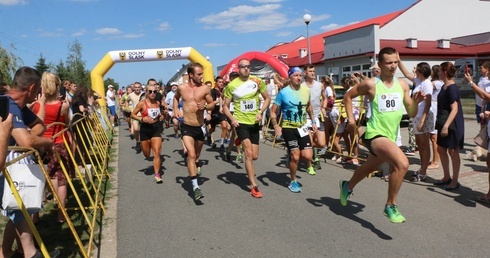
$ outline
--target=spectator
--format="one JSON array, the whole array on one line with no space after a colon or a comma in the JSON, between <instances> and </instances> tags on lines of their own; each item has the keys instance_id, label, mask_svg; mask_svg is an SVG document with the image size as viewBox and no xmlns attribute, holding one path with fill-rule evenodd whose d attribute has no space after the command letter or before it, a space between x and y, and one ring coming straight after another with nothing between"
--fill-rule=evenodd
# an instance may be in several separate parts
<instances>
[{"instance_id":1,"label":"spectator","mask_svg":"<svg viewBox=\"0 0 490 258\"><path fill-rule=\"evenodd\" d=\"M473 82L470 73L465 74L465 78L469 83L471 87L479 97L483 99L483 102L488 103L490 100L490 79L489 75L490 67L490 61L483 63L480 68L482 76L480 80L478 85ZM490 203L490 174L489 172L488 180L489 186L489 190L485 195L477 196L476 199L477 200L484 203ZM487 126L490 126L490 112L486 111L484 114L480 114L480 118L487 121ZM490 170L490 158L488 154L486 160L488 170ZM488 83L482 83L480 86L480 83L485 81Z\"/></svg>"},{"instance_id":2,"label":"spectator","mask_svg":"<svg viewBox=\"0 0 490 258\"><path fill-rule=\"evenodd\" d=\"M439 65L432 66L431 80L433 87L432 99L431 110L433 114L437 114L437 98L442 86L445 83L441 81L438 74L440 69ZM432 160L429 165L427 169L435 169L439 168L439 162L440 158L437 149L437 131L435 128L430 134L430 139L432 147ZM435 118L434 120L434 129L435 127Z\"/></svg>"},{"instance_id":3,"label":"spectator","mask_svg":"<svg viewBox=\"0 0 490 258\"><path fill-rule=\"evenodd\" d=\"M115 102L116 96L115 91L113 85L109 85L106 94L106 100L109 111L110 119L110 121L113 127L114 127L115 123L116 109Z\"/></svg>"},{"instance_id":4,"label":"spectator","mask_svg":"<svg viewBox=\"0 0 490 258\"><path fill-rule=\"evenodd\" d=\"M75 128L71 128L75 133L75 137L78 147L84 150L84 146L90 146L90 141L85 134L90 132L85 133L83 129L82 122L77 122L82 119L83 119L85 115L89 113L91 104L94 100L93 92L88 88L81 85L81 86L77 88L73 97L72 104L73 113L73 117L70 123L75 125ZM81 165L81 161L79 155L77 155L77 163ZM85 155L85 154L82 150L82 154Z\"/></svg>"},{"instance_id":5,"label":"spectator","mask_svg":"<svg viewBox=\"0 0 490 258\"><path fill-rule=\"evenodd\" d=\"M51 150L53 145L53 140L41 137L46 129L44 124L31 110L26 107L26 103L33 103L40 88L41 80L41 76L37 70L29 67L21 67L15 74L11 91L7 94L10 98L10 104L9 111L13 118L13 130L9 141L9 145L17 145L23 147ZM30 228L21 211L17 210L5 210L1 213L10 218L4 230L4 236L2 244L2 254L8 258L15 252L11 249L16 232L19 237L21 246L25 257L42 257L41 253L35 248L31 229Z\"/></svg>"},{"instance_id":6,"label":"spectator","mask_svg":"<svg viewBox=\"0 0 490 258\"><path fill-rule=\"evenodd\" d=\"M4 122L0 116L0 170L2 170L3 171L7 154L7 150L9 138L10 138L13 127L13 120L12 122L13 117L10 113L9 115L5 121Z\"/></svg>"},{"instance_id":7,"label":"spectator","mask_svg":"<svg viewBox=\"0 0 490 258\"><path fill-rule=\"evenodd\" d=\"M71 165L66 147L65 147L62 135L57 135L61 131L66 127L57 124L49 127L44 133L44 137L51 139L57 134L54 140L54 148L59 154L62 160L58 160L54 152L47 156L44 160L49 160L47 167L50 178L54 188L59 196L61 203L61 207L59 207L58 212L57 222L61 223L65 222L61 209L65 206L67 195L67 179L66 179L60 164L62 162L65 168L70 174L74 171L70 169ZM56 122L66 123L69 119L69 106L67 102L63 102L58 99L58 93L61 81L54 73L44 72L42 76L41 85L45 101L41 102L37 102L34 106L34 113L38 114L39 110L43 109L46 112L42 118L45 124L49 125ZM70 140L69 135L65 133L65 139ZM44 108L40 106L44 104ZM70 177L74 177L73 173Z\"/></svg>"},{"instance_id":8,"label":"spectator","mask_svg":"<svg viewBox=\"0 0 490 258\"><path fill-rule=\"evenodd\" d=\"M458 189L460 185L458 180L461 160L459 153L464 146L464 121L459 89L453 78L456 70L453 64L449 62L445 62L440 65L439 77L444 83L438 96L438 103L436 125L438 132L437 139L438 149L444 173L444 177L440 180L436 181L433 185L445 185L444 190L451 191ZM451 160L453 172L452 178L449 170L449 162L448 153Z\"/></svg>"}]
</instances>

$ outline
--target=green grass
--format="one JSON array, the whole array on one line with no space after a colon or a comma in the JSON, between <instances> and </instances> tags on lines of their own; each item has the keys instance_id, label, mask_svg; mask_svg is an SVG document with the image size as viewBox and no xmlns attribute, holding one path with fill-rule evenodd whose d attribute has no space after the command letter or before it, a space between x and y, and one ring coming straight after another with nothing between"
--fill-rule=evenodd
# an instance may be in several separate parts
<instances>
[{"instance_id":1,"label":"green grass","mask_svg":"<svg viewBox=\"0 0 490 258\"><path fill-rule=\"evenodd\" d=\"M463 112L466 115L474 114L475 110L475 106L476 102L474 97L472 98L462 98L461 101Z\"/></svg>"},{"instance_id":2,"label":"green grass","mask_svg":"<svg viewBox=\"0 0 490 258\"><path fill-rule=\"evenodd\" d=\"M82 257L80 250L74 237L67 223L60 224L56 222L57 214L57 205L53 199L47 201L40 213L40 222L36 227L45 245L49 251L56 249L61 250L61 257ZM79 210L67 210L77 233L81 239L82 244L86 247L89 240L89 228L81 211ZM100 231L99 229L102 225L101 209L97 213L96 223L94 231L93 243L99 243L100 239L98 234ZM107 191L111 189L112 185L110 180L102 180L101 198L104 203L111 196L106 196ZM69 192L66 207L70 208L79 206L71 191L69 186ZM91 205L88 197L83 190L77 192L85 208ZM3 231L8 220L5 216L0 216L0 235L3 240ZM110 148L108 153L112 159L117 155L117 148ZM79 180L73 180L75 189L84 189ZM109 166L108 170L111 175L117 168ZM92 212L87 210L88 217L92 221ZM97 247L93 244L91 250ZM93 197L93 190L91 192ZM90 187L88 182L88 187Z\"/></svg>"}]
</instances>

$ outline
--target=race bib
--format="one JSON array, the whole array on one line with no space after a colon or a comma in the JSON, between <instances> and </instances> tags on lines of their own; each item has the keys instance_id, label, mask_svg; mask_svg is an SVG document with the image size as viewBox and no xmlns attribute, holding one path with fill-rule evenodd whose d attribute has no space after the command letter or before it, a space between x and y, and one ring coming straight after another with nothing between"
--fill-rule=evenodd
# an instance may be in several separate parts
<instances>
[{"instance_id":1,"label":"race bib","mask_svg":"<svg viewBox=\"0 0 490 258\"><path fill-rule=\"evenodd\" d=\"M153 119L155 119L160 115L160 111L159 108L149 108L148 111L148 116Z\"/></svg>"},{"instance_id":2,"label":"race bib","mask_svg":"<svg viewBox=\"0 0 490 258\"><path fill-rule=\"evenodd\" d=\"M301 138L305 136L309 135L308 125L306 124L301 127L297 129Z\"/></svg>"},{"instance_id":3,"label":"race bib","mask_svg":"<svg viewBox=\"0 0 490 258\"><path fill-rule=\"evenodd\" d=\"M403 105L402 102L402 98L401 94L397 93L391 93L389 94L384 94L378 95L378 111L381 112L389 112L396 111L401 109Z\"/></svg>"},{"instance_id":4,"label":"race bib","mask_svg":"<svg viewBox=\"0 0 490 258\"><path fill-rule=\"evenodd\" d=\"M251 112L257 110L257 104L255 99L251 99L253 100L244 100L240 101L240 110L243 112Z\"/></svg>"}]
</instances>

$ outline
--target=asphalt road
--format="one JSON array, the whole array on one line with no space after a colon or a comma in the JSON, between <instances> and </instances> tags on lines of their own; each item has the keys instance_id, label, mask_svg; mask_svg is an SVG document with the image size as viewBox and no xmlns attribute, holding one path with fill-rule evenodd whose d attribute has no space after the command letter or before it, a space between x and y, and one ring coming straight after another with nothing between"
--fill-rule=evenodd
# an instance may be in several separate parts
<instances>
[{"instance_id":1,"label":"asphalt road","mask_svg":"<svg viewBox=\"0 0 490 258\"><path fill-rule=\"evenodd\" d=\"M475 195L488 189L487 172L484 162L462 164L462 187L454 192L448 192L441 188L432 186L431 182L441 177L442 170L429 172L428 182L413 183L408 181L403 184L398 198L400 210L408 221L402 224L392 224L383 214L383 207L386 201L387 183L376 177L362 181L355 189L346 207L340 206L338 181L349 179L355 167L336 164L330 160L322 161L322 168L315 177L308 175L303 167L298 173L303 193L292 193L286 188L289 182L288 171L285 165L285 151L281 146L271 147L271 142L261 141L259 160L255 162L256 174L264 198L256 199L250 196L243 163L225 162L220 152L205 145L201 158L206 164L203 168L200 183L205 198L197 205L192 199L191 186L181 154L180 140L174 139L170 128L165 131L168 137L163 144L164 183L158 185L153 182L152 163L144 158L142 154L136 155L126 127L122 125L119 129L118 195L117 212L117 257L393 257L489 257L490 247L488 243L490 207L473 201ZM475 121L467 121L467 135L476 136ZM411 170L417 169L418 157L410 157ZM472 148L471 137L467 137L468 148Z\"/></svg>"}]
</instances>

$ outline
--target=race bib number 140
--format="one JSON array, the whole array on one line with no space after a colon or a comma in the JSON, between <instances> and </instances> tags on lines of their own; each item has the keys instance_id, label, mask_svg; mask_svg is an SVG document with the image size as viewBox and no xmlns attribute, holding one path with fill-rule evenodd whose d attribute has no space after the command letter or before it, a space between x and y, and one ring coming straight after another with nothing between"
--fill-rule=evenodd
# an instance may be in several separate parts
<instances>
[{"instance_id":1,"label":"race bib number 140","mask_svg":"<svg viewBox=\"0 0 490 258\"><path fill-rule=\"evenodd\" d=\"M240 110L243 112L251 112L257 110L257 105L255 100L242 100L240 103Z\"/></svg>"},{"instance_id":2,"label":"race bib number 140","mask_svg":"<svg viewBox=\"0 0 490 258\"><path fill-rule=\"evenodd\" d=\"M390 112L400 110L402 107L402 98L401 94L397 93L391 93L389 94L384 94L378 95L378 111L381 112Z\"/></svg>"}]
</instances>

